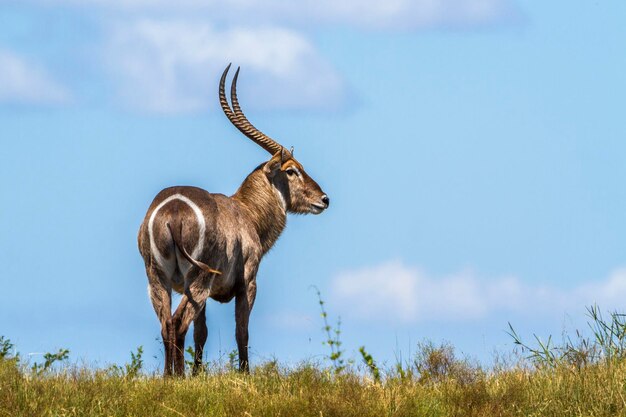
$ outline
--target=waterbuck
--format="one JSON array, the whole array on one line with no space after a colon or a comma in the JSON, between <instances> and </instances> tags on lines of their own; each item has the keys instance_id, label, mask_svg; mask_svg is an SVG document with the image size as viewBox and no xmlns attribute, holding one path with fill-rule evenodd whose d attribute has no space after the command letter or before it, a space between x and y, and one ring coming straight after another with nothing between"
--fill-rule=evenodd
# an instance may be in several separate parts
<instances>
[{"instance_id":1,"label":"waterbuck","mask_svg":"<svg viewBox=\"0 0 626 417\"><path fill-rule=\"evenodd\" d=\"M189 325L194 321L195 355L193 369L194 375L200 369L207 335L205 304L208 297L223 303L228 302L235 298L236 335L240 370L249 372L248 349L248 328L249 318L256 296L256 275L261 259L274 244L285 227L287 213L319 214L329 206L329 198L287 149L254 127L244 115L237 100L236 87L239 69L235 73L231 87L231 108L226 97L224 87L230 64L222 74L219 86L219 98L222 109L232 124L246 136L271 154L272 158L251 172L232 196L211 193L199 188L188 186L178 186L167 188L158 193L149 208L139 230L138 237L139 250L144 260L149 283L148 293L160 322L165 354L164 375L184 375L184 341ZM182 294L180 303L173 314L171 308L172 290Z\"/></svg>"}]
</instances>

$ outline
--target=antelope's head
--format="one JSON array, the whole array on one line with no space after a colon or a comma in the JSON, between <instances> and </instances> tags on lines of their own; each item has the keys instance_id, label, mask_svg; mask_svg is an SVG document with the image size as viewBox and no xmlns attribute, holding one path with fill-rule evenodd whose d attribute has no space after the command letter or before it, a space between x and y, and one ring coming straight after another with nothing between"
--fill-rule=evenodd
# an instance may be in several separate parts
<instances>
[{"instance_id":1,"label":"antelope's head","mask_svg":"<svg viewBox=\"0 0 626 417\"><path fill-rule=\"evenodd\" d=\"M224 112L233 125L238 128L241 132L272 155L271 159L261 167L271 184L283 199L288 212L303 214L319 214L329 206L329 199L318 184L308 175L301 164L293 157L293 153L253 126L246 118L239 105L236 92L236 85L239 72L239 67L233 78L231 86L231 95L232 109L228 103L225 92L225 82L227 74L230 68L230 63L222 74L219 87L219 97L221 106Z\"/></svg>"}]
</instances>

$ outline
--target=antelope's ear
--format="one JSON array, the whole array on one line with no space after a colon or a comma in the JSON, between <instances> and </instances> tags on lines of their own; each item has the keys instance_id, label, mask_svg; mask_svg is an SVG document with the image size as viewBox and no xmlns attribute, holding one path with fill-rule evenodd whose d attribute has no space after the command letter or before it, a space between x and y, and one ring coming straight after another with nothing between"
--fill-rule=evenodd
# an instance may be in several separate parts
<instances>
[{"instance_id":1,"label":"antelope's ear","mask_svg":"<svg viewBox=\"0 0 626 417\"><path fill-rule=\"evenodd\" d=\"M281 160L283 159L282 150L273 155L273 156L264 166L263 171L268 175L273 175L280 170L283 161Z\"/></svg>"}]
</instances>

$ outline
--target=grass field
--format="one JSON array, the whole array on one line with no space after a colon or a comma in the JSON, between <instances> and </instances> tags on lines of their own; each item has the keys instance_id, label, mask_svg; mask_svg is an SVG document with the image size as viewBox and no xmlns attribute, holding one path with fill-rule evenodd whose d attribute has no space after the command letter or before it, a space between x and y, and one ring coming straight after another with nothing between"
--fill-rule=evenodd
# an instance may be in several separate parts
<instances>
[{"instance_id":1,"label":"grass field","mask_svg":"<svg viewBox=\"0 0 626 417\"><path fill-rule=\"evenodd\" d=\"M534 369L512 369L487 372L459 363L430 375L391 373L379 384L368 376L347 370L338 375L310 364L284 370L273 362L258 366L249 376L223 370L214 370L200 376L183 379L166 379L156 376L129 377L108 371L74 368L40 375L24 371L15 361L5 360L0 363L0 414L9 416L407 416L610 416L626 414L626 362L620 361L576 369L566 367Z\"/></svg>"},{"instance_id":2,"label":"grass field","mask_svg":"<svg viewBox=\"0 0 626 417\"><path fill-rule=\"evenodd\" d=\"M589 308L591 338L585 338L578 333L575 338L565 337L559 345L537 339L532 346L525 344L511 327L510 334L520 349L507 360L498 360L488 369L456 356L453 347L445 344L420 343L416 355L410 360L389 369L379 369L374 359L362 348L362 364L343 363L338 334L328 331L331 349L325 362L288 367L272 362L257 365L249 375L237 373L229 363L209 365L206 371L195 377L165 379L142 371L141 349L133 353L128 364L101 369L93 369L66 364L68 351L47 354L43 363L24 363L8 339L0 338L0 415L5 416L611 416L626 415L626 324L622 315L614 313L605 321L596 308Z\"/></svg>"}]
</instances>

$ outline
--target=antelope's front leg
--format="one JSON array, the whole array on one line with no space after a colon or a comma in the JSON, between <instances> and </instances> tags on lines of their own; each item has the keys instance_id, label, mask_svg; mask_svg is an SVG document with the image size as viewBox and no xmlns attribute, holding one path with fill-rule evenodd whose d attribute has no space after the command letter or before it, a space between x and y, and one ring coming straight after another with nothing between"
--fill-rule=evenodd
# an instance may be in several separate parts
<instances>
[{"instance_id":1,"label":"antelope's front leg","mask_svg":"<svg viewBox=\"0 0 626 417\"><path fill-rule=\"evenodd\" d=\"M243 289L236 294L236 338L239 356L239 371L249 373L248 345L249 336L248 331L249 318L256 296L256 267L253 276L245 280L245 285Z\"/></svg>"}]
</instances>

